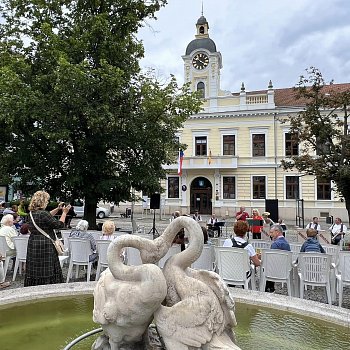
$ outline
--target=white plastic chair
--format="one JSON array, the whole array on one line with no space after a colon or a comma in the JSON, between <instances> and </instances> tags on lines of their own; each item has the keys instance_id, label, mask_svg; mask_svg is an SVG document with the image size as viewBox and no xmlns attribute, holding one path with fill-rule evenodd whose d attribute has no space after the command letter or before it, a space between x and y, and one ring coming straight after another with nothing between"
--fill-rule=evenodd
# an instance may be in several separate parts
<instances>
[{"instance_id":1,"label":"white plastic chair","mask_svg":"<svg viewBox=\"0 0 350 350\"><path fill-rule=\"evenodd\" d=\"M295 262L297 259L300 252L300 251L302 244L300 243L289 243L291 250L293 254L293 261Z\"/></svg>"},{"instance_id":2,"label":"white plastic chair","mask_svg":"<svg viewBox=\"0 0 350 350\"><path fill-rule=\"evenodd\" d=\"M335 267L335 275L337 282L337 287L339 295L339 307L342 307L343 291L344 286L350 286L350 252L346 251L342 251L340 252L339 253L339 258L336 266Z\"/></svg>"},{"instance_id":3,"label":"white plastic chair","mask_svg":"<svg viewBox=\"0 0 350 350\"><path fill-rule=\"evenodd\" d=\"M258 249L270 249L271 245L271 241L268 241L260 239L253 239L248 242L253 246L253 247L255 250Z\"/></svg>"},{"instance_id":4,"label":"white plastic chair","mask_svg":"<svg viewBox=\"0 0 350 350\"><path fill-rule=\"evenodd\" d=\"M10 255L8 252L8 248L6 240L6 237L2 236L0 236L0 252L3 258L5 258L4 267L4 275L6 276L9 264L10 259L16 255Z\"/></svg>"},{"instance_id":5,"label":"white plastic chair","mask_svg":"<svg viewBox=\"0 0 350 350\"><path fill-rule=\"evenodd\" d=\"M191 266L194 269L199 269L211 271L213 270L215 257L214 247L211 245L203 245L203 250L200 256Z\"/></svg>"},{"instance_id":6,"label":"white plastic chair","mask_svg":"<svg viewBox=\"0 0 350 350\"><path fill-rule=\"evenodd\" d=\"M321 253L313 253L309 252L307 253L300 253L298 259L298 266L299 272L298 272L300 283L300 298L303 298L304 294L304 287L309 285L312 286L324 286L326 289L327 298L330 305L332 304L331 289L330 277L331 265L332 259L330 255Z\"/></svg>"},{"instance_id":7,"label":"white plastic chair","mask_svg":"<svg viewBox=\"0 0 350 350\"><path fill-rule=\"evenodd\" d=\"M67 256L69 253L69 236L71 232L72 231L61 231L61 235L63 240L64 249Z\"/></svg>"},{"instance_id":8,"label":"white plastic chair","mask_svg":"<svg viewBox=\"0 0 350 350\"><path fill-rule=\"evenodd\" d=\"M96 240L96 244L97 252L99 257L98 259L98 263L96 271L96 276L95 280L97 281L99 279L101 271L103 268L107 268L108 267L107 254L108 245L112 242L108 240Z\"/></svg>"},{"instance_id":9,"label":"white plastic chair","mask_svg":"<svg viewBox=\"0 0 350 350\"><path fill-rule=\"evenodd\" d=\"M135 266L142 265L142 259L141 261L140 251L137 249L132 247L128 247L125 249L126 257L126 264L130 266Z\"/></svg>"},{"instance_id":10,"label":"white plastic chair","mask_svg":"<svg viewBox=\"0 0 350 350\"><path fill-rule=\"evenodd\" d=\"M288 242L291 243L298 243L298 231L296 230L288 229L285 233L285 237Z\"/></svg>"},{"instance_id":11,"label":"white plastic chair","mask_svg":"<svg viewBox=\"0 0 350 350\"><path fill-rule=\"evenodd\" d=\"M255 290L255 281L254 268L250 265L248 251L242 248L224 247L215 247L216 266L219 274L227 284L240 285L244 286L247 290L250 282L251 288L253 290Z\"/></svg>"},{"instance_id":12,"label":"white plastic chair","mask_svg":"<svg viewBox=\"0 0 350 350\"><path fill-rule=\"evenodd\" d=\"M179 244L173 244L169 249L165 256L159 260L158 265L161 268L163 268L165 264L166 261L172 256L177 254L181 252L181 245Z\"/></svg>"},{"instance_id":13,"label":"white plastic chair","mask_svg":"<svg viewBox=\"0 0 350 350\"><path fill-rule=\"evenodd\" d=\"M22 264L25 264L27 255L27 248L28 244L29 236L16 236L18 237L13 237L13 241L16 249L16 258L13 275L13 279L11 280L15 281L18 269L19 267L19 273L21 276L22 270Z\"/></svg>"},{"instance_id":14,"label":"white plastic chair","mask_svg":"<svg viewBox=\"0 0 350 350\"><path fill-rule=\"evenodd\" d=\"M286 282L287 284L288 295L293 297L292 284L291 282L292 278L292 265L293 253L289 251L274 249L263 249L262 252L260 272L260 291L265 291L266 281L279 282Z\"/></svg>"},{"instance_id":15,"label":"white plastic chair","mask_svg":"<svg viewBox=\"0 0 350 350\"><path fill-rule=\"evenodd\" d=\"M327 254L331 255L333 264L337 264L340 250L340 245L329 245L323 244L322 246Z\"/></svg>"},{"instance_id":16,"label":"white plastic chair","mask_svg":"<svg viewBox=\"0 0 350 350\"><path fill-rule=\"evenodd\" d=\"M66 282L68 283L71 276L74 264L76 267L76 273L75 277L77 280L79 273L79 266L87 266L87 281L90 281L90 277L92 266L92 262L89 262L89 257L92 253L91 249L90 240L77 238L69 238L70 252L70 259Z\"/></svg>"},{"instance_id":17,"label":"white plastic chair","mask_svg":"<svg viewBox=\"0 0 350 350\"><path fill-rule=\"evenodd\" d=\"M219 246L223 246L224 243L227 238L221 237L218 238Z\"/></svg>"},{"instance_id":18,"label":"white plastic chair","mask_svg":"<svg viewBox=\"0 0 350 350\"><path fill-rule=\"evenodd\" d=\"M215 237L211 238L210 239L210 240L213 246L220 246L219 238L213 238Z\"/></svg>"}]
</instances>

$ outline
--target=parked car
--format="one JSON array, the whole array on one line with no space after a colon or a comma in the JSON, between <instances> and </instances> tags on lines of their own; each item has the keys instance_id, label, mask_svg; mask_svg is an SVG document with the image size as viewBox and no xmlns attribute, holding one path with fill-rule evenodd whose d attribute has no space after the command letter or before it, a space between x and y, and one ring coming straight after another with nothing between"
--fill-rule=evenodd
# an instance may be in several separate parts
<instances>
[{"instance_id":1,"label":"parked car","mask_svg":"<svg viewBox=\"0 0 350 350\"><path fill-rule=\"evenodd\" d=\"M80 201L76 201L74 204L74 210L76 214L76 217L83 217L84 213L84 202ZM100 219L102 219L110 216L110 210L102 207L97 206L96 209L96 217Z\"/></svg>"}]
</instances>

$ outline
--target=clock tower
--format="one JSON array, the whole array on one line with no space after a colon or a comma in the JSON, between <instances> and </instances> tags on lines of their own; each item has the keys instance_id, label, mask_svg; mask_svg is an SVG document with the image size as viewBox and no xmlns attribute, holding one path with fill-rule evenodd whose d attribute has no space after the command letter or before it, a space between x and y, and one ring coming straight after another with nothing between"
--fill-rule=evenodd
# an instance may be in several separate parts
<instances>
[{"instance_id":1,"label":"clock tower","mask_svg":"<svg viewBox=\"0 0 350 350\"><path fill-rule=\"evenodd\" d=\"M184 78L185 83L190 82L192 91L201 91L202 95L208 102L209 109L215 109L217 106L217 98L220 93L220 70L222 67L222 58L221 53L217 51L215 42L210 38L208 33L209 29L209 25L205 17L203 15L197 20L196 27L197 32L194 39L188 45L184 56L182 56L184 63Z\"/></svg>"}]
</instances>

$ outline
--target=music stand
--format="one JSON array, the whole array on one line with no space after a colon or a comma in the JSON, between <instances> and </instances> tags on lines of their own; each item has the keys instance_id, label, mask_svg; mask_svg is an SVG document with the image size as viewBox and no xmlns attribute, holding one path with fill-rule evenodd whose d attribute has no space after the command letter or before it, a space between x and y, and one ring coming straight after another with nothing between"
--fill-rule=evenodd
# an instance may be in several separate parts
<instances>
[{"instance_id":1,"label":"music stand","mask_svg":"<svg viewBox=\"0 0 350 350\"><path fill-rule=\"evenodd\" d=\"M249 225L251 228L255 226L263 226L264 222L264 220L248 218L246 220ZM248 233L248 240L249 238L249 231Z\"/></svg>"}]
</instances>

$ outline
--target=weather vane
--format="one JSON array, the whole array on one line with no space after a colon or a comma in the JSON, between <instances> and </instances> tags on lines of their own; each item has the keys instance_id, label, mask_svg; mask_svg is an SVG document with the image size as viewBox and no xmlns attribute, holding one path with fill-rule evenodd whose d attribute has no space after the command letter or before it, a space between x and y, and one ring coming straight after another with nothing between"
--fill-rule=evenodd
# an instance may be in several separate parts
<instances>
[{"instance_id":1,"label":"weather vane","mask_svg":"<svg viewBox=\"0 0 350 350\"><path fill-rule=\"evenodd\" d=\"M202 7L201 14L203 17L203 11L204 13L203 8L203 2L205 1L202 0Z\"/></svg>"}]
</instances>

